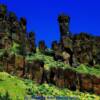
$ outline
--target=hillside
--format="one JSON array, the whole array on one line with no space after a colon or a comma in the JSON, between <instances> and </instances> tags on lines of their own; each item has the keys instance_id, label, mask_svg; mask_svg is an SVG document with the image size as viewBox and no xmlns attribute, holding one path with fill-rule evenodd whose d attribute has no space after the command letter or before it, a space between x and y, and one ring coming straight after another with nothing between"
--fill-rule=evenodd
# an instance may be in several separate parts
<instances>
[{"instance_id":1,"label":"hillside","mask_svg":"<svg viewBox=\"0 0 100 100\"><path fill-rule=\"evenodd\" d=\"M45 84L39 85L34 82L30 80L26 80L18 78L19 77L12 76L5 72L0 72L0 95L4 96L7 91L8 91L8 93L10 96L11 100L24 100L25 95L26 96L30 96L29 97L33 95L34 97L34 95L38 96L36 95L49 96L66 96L77 97L81 99L79 100L87 100L85 99L92 100L99 100L100 98L100 97L95 95L91 95L87 93L82 93L78 91L74 92L71 91L67 89L60 89L54 86L55 85L51 85Z\"/></svg>"},{"instance_id":2,"label":"hillside","mask_svg":"<svg viewBox=\"0 0 100 100\"><path fill-rule=\"evenodd\" d=\"M8 10L6 5L2 4L0 4L0 86L1 96L2 100L4 98L8 99L9 95L12 100L23 100L25 95L35 96L33 95L52 96L73 96L77 97L81 100L86 100L88 97L88 100L99 100L100 98L100 37L94 36L90 34L83 32L79 34L73 35L69 30L70 17L67 15L59 15L57 20L58 20L60 32L60 38L58 42L56 41L52 41L51 48L48 48L45 42L45 40L40 40L37 46L36 43L36 33L34 32L27 32L27 21L25 17L17 18L17 17L15 13Z\"/></svg>"}]
</instances>

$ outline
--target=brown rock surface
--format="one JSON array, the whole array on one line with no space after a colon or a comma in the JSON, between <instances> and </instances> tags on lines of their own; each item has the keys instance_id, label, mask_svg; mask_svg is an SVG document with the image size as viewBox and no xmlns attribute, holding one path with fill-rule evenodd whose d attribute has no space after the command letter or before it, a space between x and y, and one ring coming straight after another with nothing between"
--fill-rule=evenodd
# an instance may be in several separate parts
<instances>
[{"instance_id":1,"label":"brown rock surface","mask_svg":"<svg viewBox=\"0 0 100 100\"><path fill-rule=\"evenodd\" d=\"M82 91L86 91L93 92L93 87L92 80L90 75L81 74L79 75L80 85L80 90Z\"/></svg>"},{"instance_id":2,"label":"brown rock surface","mask_svg":"<svg viewBox=\"0 0 100 100\"><path fill-rule=\"evenodd\" d=\"M24 57L20 55L16 55L15 58L15 66L20 68L24 68Z\"/></svg>"}]
</instances>

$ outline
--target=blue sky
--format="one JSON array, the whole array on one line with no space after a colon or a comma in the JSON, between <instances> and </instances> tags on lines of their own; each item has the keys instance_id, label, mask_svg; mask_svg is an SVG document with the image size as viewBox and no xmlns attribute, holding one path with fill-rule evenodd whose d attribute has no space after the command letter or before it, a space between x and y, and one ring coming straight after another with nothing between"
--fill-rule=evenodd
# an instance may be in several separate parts
<instances>
[{"instance_id":1,"label":"blue sky","mask_svg":"<svg viewBox=\"0 0 100 100\"><path fill-rule=\"evenodd\" d=\"M36 39L37 43L39 40L45 40L47 45L50 46L50 45L53 40L58 40L59 42L59 34L60 36L58 21L57 23L57 18L59 14L64 13L70 16L71 18L70 26L70 30L74 35L74 33L87 32L91 34L97 35L100 36L100 0L0 0L0 3L3 3L7 5L9 10L10 11L14 11L18 17L19 19L22 15L23 16L27 18L27 31L34 31L36 34Z\"/></svg>"}]
</instances>

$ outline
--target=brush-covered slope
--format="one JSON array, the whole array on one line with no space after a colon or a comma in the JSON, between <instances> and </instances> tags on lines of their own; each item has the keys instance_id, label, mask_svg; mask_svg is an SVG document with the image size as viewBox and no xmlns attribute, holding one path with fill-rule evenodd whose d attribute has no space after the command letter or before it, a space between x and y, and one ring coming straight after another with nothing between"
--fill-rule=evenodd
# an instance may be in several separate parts
<instances>
[{"instance_id":1,"label":"brush-covered slope","mask_svg":"<svg viewBox=\"0 0 100 100\"><path fill-rule=\"evenodd\" d=\"M67 89L60 89L52 85L45 84L39 85L35 83L30 80L26 80L18 78L19 77L12 76L5 72L0 72L0 95L1 95L0 97L3 97L6 93L7 91L9 95L11 100L24 100L24 97L28 95L29 96L35 95L50 96L66 96L77 97L81 100L87 100L85 99L92 100L99 100L100 98L100 97L95 95L91 95L87 93L83 93L76 91L77 92L73 92Z\"/></svg>"},{"instance_id":2,"label":"brush-covered slope","mask_svg":"<svg viewBox=\"0 0 100 100\"><path fill-rule=\"evenodd\" d=\"M53 67L65 69L69 69L73 70L78 73L88 74L98 76L96 77L100 77L100 65L95 65L94 67L85 65L86 64L81 64L75 68L76 67L71 67L70 65L66 64L62 63L64 62L59 61L55 61L53 58L53 57L45 55L41 53L38 52L30 56L28 56L27 55L26 60L30 61L30 62L34 60L42 60L44 62L45 66L44 66L46 70L48 70Z\"/></svg>"}]
</instances>

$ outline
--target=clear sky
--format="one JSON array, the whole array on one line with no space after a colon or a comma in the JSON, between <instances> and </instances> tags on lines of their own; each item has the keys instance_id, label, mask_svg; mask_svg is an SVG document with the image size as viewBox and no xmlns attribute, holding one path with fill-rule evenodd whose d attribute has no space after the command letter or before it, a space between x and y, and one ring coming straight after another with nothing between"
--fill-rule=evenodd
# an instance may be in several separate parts
<instances>
[{"instance_id":1,"label":"clear sky","mask_svg":"<svg viewBox=\"0 0 100 100\"><path fill-rule=\"evenodd\" d=\"M0 3L3 3L7 5L9 10L10 11L14 11L19 18L22 16L26 17L27 19L27 31L34 31L36 34L36 39L37 43L39 40L45 40L47 45L50 46L51 42L54 40L59 40L59 34L60 36L58 21L57 23L57 18L59 14L64 13L70 16L71 18L70 26L70 30L74 35L74 33L87 32L91 34L97 35L100 36L100 0L0 0Z\"/></svg>"}]
</instances>

